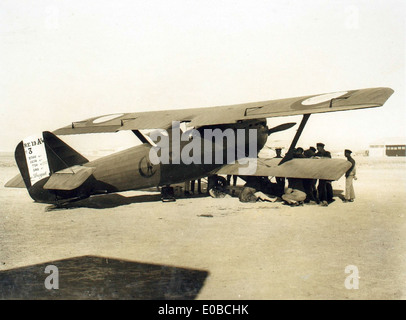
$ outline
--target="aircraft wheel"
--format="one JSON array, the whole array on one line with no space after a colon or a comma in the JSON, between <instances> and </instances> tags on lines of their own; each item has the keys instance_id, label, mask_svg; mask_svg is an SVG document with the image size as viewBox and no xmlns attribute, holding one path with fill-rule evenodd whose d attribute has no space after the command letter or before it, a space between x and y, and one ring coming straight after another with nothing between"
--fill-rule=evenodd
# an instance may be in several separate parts
<instances>
[{"instance_id":1,"label":"aircraft wheel","mask_svg":"<svg viewBox=\"0 0 406 320\"><path fill-rule=\"evenodd\" d=\"M162 202L171 202L176 201L174 194L174 190L173 187L167 186L161 188L161 198Z\"/></svg>"},{"instance_id":2,"label":"aircraft wheel","mask_svg":"<svg viewBox=\"0 0 406 320\"><path fill-rule=\"evenodd\" d=\"M212 198L223 198L226 196L227 192L227 188L228 184L226 179L224 177L220 176L214 176L216 177L211 177L210 185L208 189L208 192Z\"/></svg>"}]
</instances>

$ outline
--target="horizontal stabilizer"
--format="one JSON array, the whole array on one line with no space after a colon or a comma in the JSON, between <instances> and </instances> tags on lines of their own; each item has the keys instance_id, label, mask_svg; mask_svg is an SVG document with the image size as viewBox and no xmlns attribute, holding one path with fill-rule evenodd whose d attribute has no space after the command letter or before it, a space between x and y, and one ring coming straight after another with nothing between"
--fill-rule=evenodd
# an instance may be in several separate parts
<instances>
[{"instance_id":1,"label":"horizontal stabilizer","mask_svg":"<svg viewBox=\"0 0 406 320\"><path fill-rule=\"evenodd\" d=\"M337 180L351 167L351 162L341 159L319 158L299 158L290 160L280 165L278 165L281 159L275 158L271 159L257 159L257 165L255 173L251 174L253 176L268 176L292 178L314 179ZM238 161L234 164L226 165L215 172L216 174L233 175L241 175L240 169L248 167L246 164L239 164Z\"/></svg>"},{"instance_id":2,"label":"horizontal stabilizer","mask_svg":"<svg viewBox=\"0 0 406 320\"><path fill-rule=\"evenodd\" d=\"M53 190L73 190L81 186L92 174L96 169L91 167L78 166L74 166L69 168L61 170L52 174L49 179L46 183L43 188Z\"/></svg>"},{"instance_id":3,"label":"horizontal stabilizer","mask_svg":"<svg viewBox=\"0 0 406 320\"><path fill-rule=\"evenodd\" d=\"M21 175L22 174L19 174L17 175L6 183L5 186L5 187L14 188L26 188L24 181Z\"/></svg>"}]
</instances>

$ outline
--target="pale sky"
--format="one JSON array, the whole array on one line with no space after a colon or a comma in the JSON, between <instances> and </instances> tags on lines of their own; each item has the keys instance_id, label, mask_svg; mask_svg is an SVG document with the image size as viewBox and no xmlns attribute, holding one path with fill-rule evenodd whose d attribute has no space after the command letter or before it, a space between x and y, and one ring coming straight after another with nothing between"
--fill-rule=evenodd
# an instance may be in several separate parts
<instances>
[{"instance_id":1,"label":"pale sky","mask_svg":"<svg viewBox=\"0 0 406 320\"><path fill-rule=\"evenodd\" d=\"M312 115L298 144L304 147L323 141L330 149L367 147L369 143L386 138L406 136L405 59L406 28L405 23L406 0L324 1L320 0L292 1L220 1L152 1L97 1L81 0L53 1L1 0L0 5L0 102L1 151L13 151L18 142L27 136L45 131L51 131L75 121L110 113L216 106L381 86L393 88L395 92L383 108ZM61 138L80 151L95 148L123 148L137 143L137 139L130 133L87 135ZM269 119L271 127L284 122L300 121L300 117ZM276 135L274 139L291 139L296 131L292 130Z\"/></svg>"}]
</instances>

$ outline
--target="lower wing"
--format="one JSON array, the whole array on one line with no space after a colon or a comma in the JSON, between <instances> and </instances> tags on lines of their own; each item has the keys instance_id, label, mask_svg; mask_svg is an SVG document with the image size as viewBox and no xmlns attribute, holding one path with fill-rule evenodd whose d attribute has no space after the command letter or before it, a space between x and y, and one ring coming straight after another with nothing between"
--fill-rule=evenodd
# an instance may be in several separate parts
<instances>
[{"instance_id":1,"label":"lower wing","mask_svg":"<svg viewBox=\"0 0 406 320\"><path fill-rule=\"evenodd\" d=\"M342 159L318 158L293 159L280 165L279 164L281 159L249 159L249 161L257 160L255 172L247 175L258 176L270 176L292 178L314 179L333 180L338 180L351 166L350 162ZM242 161L226 165L213 173L228 175L242 175L242 172L247 169L247 164L243 164L247 158Z\"/></svg>"}]
</instances>

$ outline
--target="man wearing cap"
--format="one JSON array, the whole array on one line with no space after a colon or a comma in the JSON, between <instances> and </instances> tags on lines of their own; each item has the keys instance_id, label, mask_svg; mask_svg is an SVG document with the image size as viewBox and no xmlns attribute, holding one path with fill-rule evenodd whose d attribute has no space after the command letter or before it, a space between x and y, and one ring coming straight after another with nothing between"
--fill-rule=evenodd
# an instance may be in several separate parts
<instances>
[{"instance_id":1,"label":"man wearing cap","mask_svg":"<svg viewBox=\"0 0 406 320\"><path fill-rule=\"evenodd\" d=\"M312 147L309 147L309 149L305 150L304 153L303 153L306 158L313 158L315 156L316 152L316 148Z\"/></svg>"},{"instance_id":2,"label":"man wearing cap","mask_svg":"<svg viewBox=\"0 0 406 320\"><path fill-rule=\"evenodd\" d=\"M316 144L317 150L315 156L320 157L324 157L331 158L331 153L328 151L324 149L325 145L325 144L320 142Z\"/></svg>"},{"instance_id":3,"label":"man wearing cap","mask_svg":"<svg viewBox=\"0 0 406 320\"><path fill-rule=\"evenodd\" d=\"M277 193L281 195L284 193L285 185L285 178L283 177L275 177L275 178L277 185L278 191ZM275 147L276 156L273 158L283 158L281 154L282 148L278 148L280 147L276 148Z\"/></svg>"},{"instance_id":4,"label":"man wearing cap","mask_svg":"<svg viewBox=\"0 0 406 320\"><path fill-rule=\"evenodd\" d=\"M304 153L304 149L301 147L297 147L299 148L294 149L293 154L293 158L305 158Z\"/></svg>"},{"instance_id":5,"label":"man wearing cap","mask_svg":"<svg viewBox=\"0 0 406 320\"><path fill-rule=\"evenodd\" d=\"M275 148L276 156L273 158L282 158L281 152L282 150L282 148Z\"/></svg>"},{"instance_id":6,"label":"man wearing cap","mask_svg":"<svg viewBox=\"0 0 406 320\"><path fill-rule=\"evenodd\" d=\"M331 182L330 180L326 180L320 179L319 182L318 187L319 199L323 207L324 206L328 206L328 204L334 201L333 196L333 191L332 187ZM316 157L325 158L331 158L331 153L328 151L324 149L325 144L320 142L316 144L317 149L317 153L315 155Z\"/></svg>"},{"instance_id":7,"label":"man wearing cap","mask_svg":"<svg viewBox=\"0 0 406 320\"><path fill-rule=\"evenodd\" d=\"M348 149L345 149L345 156L350 163L351 161L351 166L347 171L345 175L346 179L346 184L345 197L344 202L353 202L355 198L355 196L353 184L353 180L356 179L356 165L355 161L351 156L352 151Z\"/></svg>"}]
</instances>

